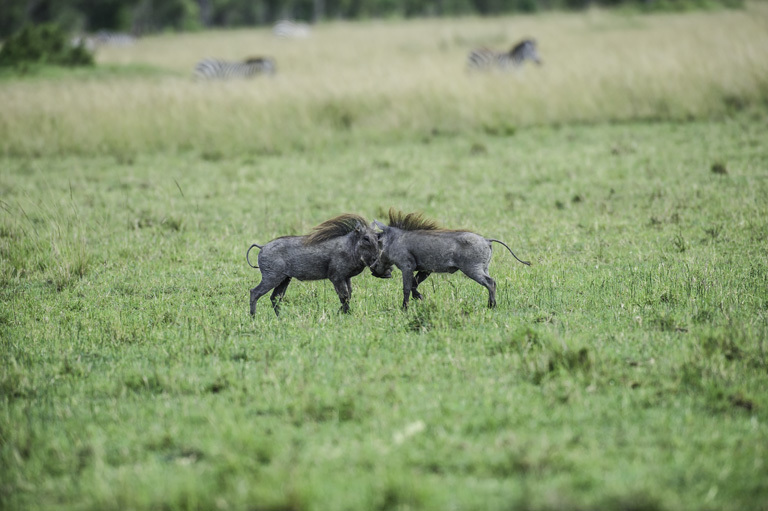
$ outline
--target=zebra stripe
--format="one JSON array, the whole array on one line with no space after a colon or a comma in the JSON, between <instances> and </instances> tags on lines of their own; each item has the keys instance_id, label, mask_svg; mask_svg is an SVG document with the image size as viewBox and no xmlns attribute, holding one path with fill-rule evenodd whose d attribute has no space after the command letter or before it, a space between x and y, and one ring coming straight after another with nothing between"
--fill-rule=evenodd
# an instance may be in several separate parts
<instances>
[{"instance_id":1,"label":"zebra stripe","mask_svg":"<svg viewBox=\"0 0 768 511\"><path fill-rule=\"evenodd\" d=\"M531 39L525 39L517 44L508 52L496 52L486 48L482 48L473 50L469 53L467 65L469 70L487 70L496 69L504 71L519 68L527 59L541 65L542 62L538 55L535 40Z\"/></svg>"},{"instance_id":2,"label":"zebra stripe","mask_svg":"<svg viewBox=\"0 0 768 511\"><path fill-rule=\"evenodd\" d=\"M276 67L273 59L264 57L254 57L243 61L235 62L218 59L205 59L197 63L194 73L196 77L204 79L227 79L248 78L262 74L271 75L276 72Z\"/></svg>"}]
</instances>

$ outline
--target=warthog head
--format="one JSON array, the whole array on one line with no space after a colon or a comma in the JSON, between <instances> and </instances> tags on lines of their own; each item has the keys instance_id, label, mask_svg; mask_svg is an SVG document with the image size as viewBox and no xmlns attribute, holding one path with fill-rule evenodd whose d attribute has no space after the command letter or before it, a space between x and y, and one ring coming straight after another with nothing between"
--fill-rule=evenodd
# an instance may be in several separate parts
<instances>
[{"instance_id":1,"label":"warthog head","mask_svg":"<svg viewBox=\"0 0 768 511\"><path fill-rule=\"evenodd\" d=\"M369 266L373 275L380 278L391 278L392 267L398 265L398 258L403 257L398 250L401 231L429 231L433 233L445 233L454 231L443 229L433 220L424 218L422 214L418 213L405 214L392 208L389 212L389 226L375 220L371 224L371 228L380 230L377 234L379 254L375 264Z\"/></svg>"},{"instance_id":2,"label":"warthog head","mask_svg":"<svg viewBox=\"0 0 768 511\"><path fill-rule=\"evenodd\" d=\"M392 269L394 264L390 259L386 244L392 241L386 235L388 227L375 219L370 225L370 229L378 229L381 231L376 233L377 241L377 256L369 266L372 276L379 278L388 279L392 277Z\"/></svg>"},{"instance_id":3,"label":"warthog head","mask_svg":"<svg viewBox=\"0 0 768 511\"><path fill-rule=\"evenodd\" d=\"M367 266L375 265L379 257L380 253L377 235L375 232L364 224L359 224L355 229L355 233L357 236L356 248L362 262Z\"/></svg>"},{"instance_id":4,"label":"warthog head","mask_svg":"<svg viewBox=\"0 0 768 511\"><path fill-rule=\"evenodd\" d=\"M372 222L371 227L382 229L382 232L377 233L377 257L368 265L373 276L379 278L387 279L392 277L392 269L394 265L388 258L386 253L384 251L384 244L387 239L385 238L384 233L385 226L377 221Z\"/></svg>"}]
</instances>

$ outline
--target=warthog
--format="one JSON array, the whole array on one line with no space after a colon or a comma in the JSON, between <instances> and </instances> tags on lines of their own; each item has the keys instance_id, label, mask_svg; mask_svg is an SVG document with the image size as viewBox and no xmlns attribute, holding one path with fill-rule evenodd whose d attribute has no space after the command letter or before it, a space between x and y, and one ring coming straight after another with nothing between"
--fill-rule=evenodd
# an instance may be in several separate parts
<instances>
[{"instance_id":1,"label":"warthog","mask_svg":"<svg viewBox=\"0 0 768 511\"><path fill-rule=\"evenodd\" d=\"M250 314L254 316L257 300L274 288L271 299L275 313L279 316L279 305L292 278L303 280L317 280L328 279L333 283L342 305L340 310L345 313L349 312L349 302L352 292L350 278L359 274L368 266L374 265L378 254L377 235L362 217L350 214L344 214L319 224L308 236L288 236L275 239L263 246L254 243L245 255L249 266L261 269L262 279L258 286L250 290ZM260 249L257 266L252 265L248 257L250 250L255 247Z\"/></svg>"},{"instance_id":2,"label":"warthog","mask_svg":"<svg viewBox=\"0 0 768 511\"><path fill-rule=\"evenodd\" d=\"M505 243L499 240L486 238L468 231L442 229L433 221L422 218L420 213L406 214L390 209L388 226L376 221L371 224L381 229L379 235L380 253L371 270L374 275L384 279L394 264L401 270L403 278L403 308L407 310L410 294L415 299L423 299L417 288L431 273L453 273L460 270L467 276L488 289L489 295L488 307L496 307L495 295L496 283L487 272L492 253L492 242L498 243L507 248L517 260L526 265L531 263L520 260Z\"/></svg>"}]
</instances>

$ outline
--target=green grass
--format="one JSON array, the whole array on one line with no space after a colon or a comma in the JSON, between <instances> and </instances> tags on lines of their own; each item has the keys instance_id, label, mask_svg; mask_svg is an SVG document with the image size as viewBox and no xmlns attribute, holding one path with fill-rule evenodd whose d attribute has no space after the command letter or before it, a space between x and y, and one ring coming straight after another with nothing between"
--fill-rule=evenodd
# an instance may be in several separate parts
<instances>
[{"instance_id":1,"label":"green grass","mask_svg":"<svg viewBox=\"0 0 768 511\"><path fill-rule=\"evenodd\" d=\"M142 156L119 164L109 157L5 158L2 169L2 367L0 371L3 501L6 509L762 509L768 496L766 339L768 335L768 157L762 144L764 121L741 117L722 122L632 124L526 129L511 135L437 136L411 142L272 156L212 159L199 154ZM497 249L490 272L498 281L499 308L486 310L486 290L460 275L435 275L422 285L426 300L401 313L401 279L381 281L367 274L353 279L352 315L337 315L338 301L329 282L291 283L279 320L264 299L251 320L246 297L260 275L244 263L248 244L303 231L338 212L353 211L378 219L389 206L422 210L451 227L465 227L503 239L534 265L528 269Z\"/></svg>"},{"instance_id":2,"label":"green grass","mask_svg":"<svg viewBox=\"0 0 768 511\"><path fill-rule=\"evenodd\" d=\"M768 509L768 152L765 144L766 67L757 65L765 40L765 6L751 2L744 11L655 16L620 15L597 11L510 18L321 24L313 32L313 46L273 39L266 31L237 31L148 37L132 48L106 50L92 72L41 71L37 76L0 79L0 489L0 509L481 510L721 510ZM386 282L366 273L352 280L351 315L342 315L330 282L291 282L278 319L265 298L249 316L248 292L261 278L244 260L249 245L303 232L344 211L382 220L391 205L503 240L532 267L522 266L503 249L495 250L490 272L497 282L498 309L488 310L486 289L459 275L433 275L419 287L426 298L403 313L400 275ZM523 33L538 37L546 67L511 76L466 77L461 67L468 47L483 43L501 48ZM200 85L188 77L195 60L206 55L237 58L245 47L278 57L277 79Z\"/></svg>"},{"instance_id":3,"label":"green grass","mask_svg":"<svg viewBox=\"0 0 768 511\"><path fill-rule=\"evenodd\" d=\"M148 65L136 64L115 64L105 63L95 67L80 67L76 68L58 67L46 65L32 64L19 68L0 68L0 79L10 82L30 82L56 80L60 83L69 81L77 85L82 81L101 81L119 78L127 79L139 77L167 77L176 74L168 70Z\"/></svg>"}]
</instances>

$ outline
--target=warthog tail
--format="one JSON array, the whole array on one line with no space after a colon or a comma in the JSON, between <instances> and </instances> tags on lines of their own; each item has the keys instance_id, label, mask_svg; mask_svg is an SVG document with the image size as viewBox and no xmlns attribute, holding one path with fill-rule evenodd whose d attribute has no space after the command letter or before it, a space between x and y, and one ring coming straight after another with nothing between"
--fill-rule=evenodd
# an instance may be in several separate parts
<instances>
[{"instance_id":1,"label":"warthog tail","mask_svg":"<svg viewBox=\"0 0 768 511\"><path fill-rule=\"evenodd\" d=\"M520 263L530 266L532 264L529 262L523 261L517 257L511 249L503 242L499 240L495 239L487 239L487 241L491 242L495 242L500 244L504 246Z\"/></svg>"},{"instance_id":2,"label":"warthog tail","mask_svg":"<svg viewBox=\"0 0 768 511\"><path fill-rule=\"evenodd\" d=\"M263 247L257 244L254 244L250 246L246 254L246 259L250 267L251 266L253 268L259 268L256 264L256 266L252 264L251 263L249 259L249 254L252 248L256 247L260 249L264 248Z\"/></svg>"}]
</instances>

